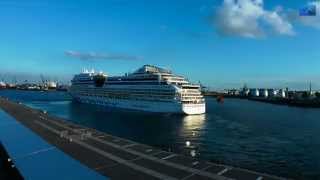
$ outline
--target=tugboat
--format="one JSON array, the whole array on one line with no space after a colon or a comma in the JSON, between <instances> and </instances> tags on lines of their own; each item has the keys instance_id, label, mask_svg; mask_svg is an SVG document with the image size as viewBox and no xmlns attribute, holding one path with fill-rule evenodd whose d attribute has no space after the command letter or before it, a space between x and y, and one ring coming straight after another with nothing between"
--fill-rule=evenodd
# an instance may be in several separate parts
<instances>
[{"instance_id":1,"label":"tugboat","mask_svg":"<svg viewBox=\"0 0 320 180\"><path fill-rule=\"evenodd\" d=\"M218 95L216 99L218 103L223 103L224 101L224 96L222 95Z\"/></svg>"}]
</instances>

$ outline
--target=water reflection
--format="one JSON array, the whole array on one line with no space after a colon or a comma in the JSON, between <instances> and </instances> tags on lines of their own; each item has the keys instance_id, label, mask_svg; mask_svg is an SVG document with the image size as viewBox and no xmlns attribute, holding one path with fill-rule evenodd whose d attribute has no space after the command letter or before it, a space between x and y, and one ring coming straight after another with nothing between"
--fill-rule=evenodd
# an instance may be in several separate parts
<instances>
[{"instance_id":1,"label":"water reflection","mask_svg":"<svg viewBox=\"0 0 320 180\"><path fill-rule=\"evenodd\" d=\"M185 140L184 154L189 155L192 157L195 157L199 155L199 150L200 144L196 141L195 140L201 135L200 133L203 128L205 128L206 114L202 114L200 115L196 115L184 116L183 119L183 123L180 134L186 141Z\"/></svg>"},{"instance_id":2,"label":"water reflection","mask_svg":"<svg viewBox=\"0 0 320 180\"><path fill-rule=\"evenodd\" d=\"M194 115L184 116L183 119L183 132L181 133L184 133L192 131L192 135L195 135L196 132L193 131L197 131L203 128L205 123L206 118L206 114L202 114L200 115Z\"/></svg>"}]
</instances>

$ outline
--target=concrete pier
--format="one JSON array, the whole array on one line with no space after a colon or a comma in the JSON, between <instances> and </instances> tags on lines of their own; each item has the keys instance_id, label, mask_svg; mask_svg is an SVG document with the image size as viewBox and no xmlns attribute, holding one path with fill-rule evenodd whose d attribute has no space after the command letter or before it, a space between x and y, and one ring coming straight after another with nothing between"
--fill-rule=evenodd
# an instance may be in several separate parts
<instances>
[{"instance_id":1,"label":"concrete pier","mask_svg":"<svg viewBox=\"0 0 320 180\"><path fill-rule=\"evenodd\" d=\"M205 180L209 179L222 180L234 179L245 180L280 180L285 178L278 177L234 167L218 164L191 158L165 151L129 140L113 136L96 130L72 123L57 117L52 116L38 110L33 109L21 104L13 102L0 97L0 107L9 114L26 127L30 129L46 141L93 170L104 176L114 179L163 179L174 180L178 179L191 180Z\"/></svg>"}]
</instances>

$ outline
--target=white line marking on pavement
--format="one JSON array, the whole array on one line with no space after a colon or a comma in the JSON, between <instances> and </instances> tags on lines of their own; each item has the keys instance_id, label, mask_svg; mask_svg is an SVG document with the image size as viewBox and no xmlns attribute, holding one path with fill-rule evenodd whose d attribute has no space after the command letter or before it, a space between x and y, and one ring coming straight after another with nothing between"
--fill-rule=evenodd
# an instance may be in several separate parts
<instances>
[{"instance_id":1,"label":"white line marking on pavement","mask_svg":"<svg viewBox=\"0 0 320 180\"><path fill-rule=\"evenodd\" d=\"M130 144L122 146L124 148L128 148L136 145L138 144L133 144L135 143L131 144Z\"/></svg>"},{"instance_id":2,"label":"white line marking on pavement","mask_svg":"<svg viewBox=\"0 0 320 180\"><path fill-rule=\"evenodd\" d=\"M218 173L216 174L221 175L225 173L229 170L231 169L228 168L226 168L224 169Z\"/></svg>"},{"instance_id":3,"label":"white line marking on pavement","mask_svg":"<svg viewBox=\"0 0 320 180\"><path fill-rule=\"evenodd\" d=\"M188 171L192 173L197 174L208 177L218 180L227 180L230 178L228 178L207 172L196 169L181 165L177 164L161 159L135 151L134 150L122 148L122 147L116 144L114 144L110 142L104 141L98 138L92 137L89 138L92 139L96 141L107 145L116 148L121 149L127 152L140 156L140 157L148 159L171 167L183 170ZM71 128L67 127L64 126L62 122L59 122L61 123L54 121L51 122L61 127L69 129L72 131L73 131ZM111 137L114 137L110 135L108 135ZM41 122L36 122L39 123ZM131 142L134 143L136 142Z\"/></svg>"},{"instance_id":4,"label":"white line marking on pavement","mask_svg":"<svg viewBox=\"0 0 320 180\"><path fill-rule=\"evenodd\" d=\"M75 138L74 142L83 147L91 150L101 155L117 162L118 163L122 164L129 167L133 169L144 173L160 179L171 180L177 180L177 179L166 175L155 171L136 164L123 159L119 157L115 156L110 153L106 152L88 144L76 139ZM59 134L59 132L53 128L48 126L45 124L40 122L36 122L36 123L52 132L56 134Z\"/></svg>"},{"instance_id":5,"label":"white line marking on pavement","mask_svg":"<svg viewBox=\"0 0 320 180\"><path fill-rule=\"evenodd\" d=\"M163 158L160 158L164 160L169 159L176 156L176 154L172 154Z\"/></svg>"},{"instance_id":6,"label":"white line marking on pavement","mask_svg":"<svg viewBox=\"0 0 320 180\"><path fill-rule=\"evenodd\" d=\"M263 178L264 177L260 176L255 180L263 180Z\"/></svg>"}]
</instances>

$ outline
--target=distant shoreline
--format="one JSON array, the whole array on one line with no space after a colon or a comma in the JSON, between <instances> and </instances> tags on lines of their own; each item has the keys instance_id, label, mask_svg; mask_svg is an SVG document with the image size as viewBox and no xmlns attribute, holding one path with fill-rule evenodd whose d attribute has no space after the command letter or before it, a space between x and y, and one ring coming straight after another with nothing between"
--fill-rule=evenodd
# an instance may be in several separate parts
<instances>
[{"instance_id":1,"label":"distant shoreline","mask_svg":"<svg viewBox=\"0 0 320 180\"><path fill-rule=\"evenodd\" d=\"M222 96L225 98L231 98L244 99L261 102L267 103L280 105L284 105L296 107L309 108L320 108L320 99L302 99L300 100L296 99L282 98L278 97L280 98L275 97L275 98L256 97L252 97L236 95L232 95L214 94L206 94L205 97L216 97Z\"/></svg>"}]
</instances>

